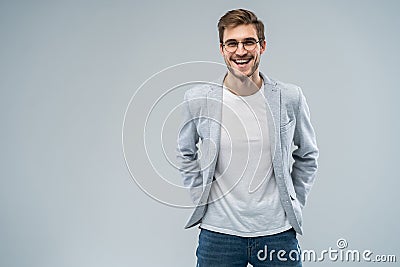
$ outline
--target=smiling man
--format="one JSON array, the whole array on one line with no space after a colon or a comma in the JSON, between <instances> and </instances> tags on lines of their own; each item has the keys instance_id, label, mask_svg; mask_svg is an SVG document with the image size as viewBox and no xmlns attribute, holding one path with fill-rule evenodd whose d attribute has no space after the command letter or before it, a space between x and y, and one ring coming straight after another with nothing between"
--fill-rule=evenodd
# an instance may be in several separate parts
<instances>
[{"instance_id":1,"label":"smiling man","mask_svg":"<svg viewBox=\"0 0 400 267\"><path fill-rule=\"evenodd\" d=\"M266 50L266 44L263 24L252 11L237 9L228 12L220 18L218 25L220 44L220 50L229 71L218 82L195 87L185 92L184 111L184 120L178 136L178 160L184 184L190 191L192 199L196 207L186 226L188 228L199 225L200 231L197 252L197 267L237 266L245 266L249 263L255 266L301 266L300 250L296 234L302 234L302 212L315 177L318 153L314 131L310 121L310 114L304 95L299 87L273 80L260 72L259 67L261 56Z\"/></svg>"}]
</instances>

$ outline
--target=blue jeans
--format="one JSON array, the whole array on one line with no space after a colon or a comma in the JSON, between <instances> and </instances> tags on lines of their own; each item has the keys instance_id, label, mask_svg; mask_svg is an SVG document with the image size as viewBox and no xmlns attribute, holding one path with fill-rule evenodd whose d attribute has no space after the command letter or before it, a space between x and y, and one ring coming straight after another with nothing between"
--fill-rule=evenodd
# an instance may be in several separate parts
<instances>
[{"instance_id":1,"label":"blue jeans","mask_svg":"<svg viewBox=\"0 0 400 267\"><path fill-rule=\"evenodd\" d=\"M242 237L214 232L202 228L199 235L199 243L196 251L197 261L197 267L245 267L249 263L255 267L270 266L268 267L281 266L289 266L302 267L301 257L301 253L295 231L292 228L288 230L274 235L255 237Z\"/></svg>"}]
</instances>

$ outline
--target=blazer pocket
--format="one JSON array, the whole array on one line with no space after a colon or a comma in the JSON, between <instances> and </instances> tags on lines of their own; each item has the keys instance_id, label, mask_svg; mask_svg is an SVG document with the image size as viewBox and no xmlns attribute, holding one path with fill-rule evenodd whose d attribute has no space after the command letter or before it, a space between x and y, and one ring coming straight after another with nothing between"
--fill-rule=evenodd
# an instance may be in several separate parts
<instances>
[{"instance_id":1,"label":"blazer pocket","mask_svg":"<svg viewBox=\"0 0 400 267\"><path fill-rule=\"evenodd\" d=\"M294 126L295 122L294 118L293 120L290 121L286 123L285 124L280 126L280 132L283 133L287 131L293 126Z\"/></svg>"}]
</instances>

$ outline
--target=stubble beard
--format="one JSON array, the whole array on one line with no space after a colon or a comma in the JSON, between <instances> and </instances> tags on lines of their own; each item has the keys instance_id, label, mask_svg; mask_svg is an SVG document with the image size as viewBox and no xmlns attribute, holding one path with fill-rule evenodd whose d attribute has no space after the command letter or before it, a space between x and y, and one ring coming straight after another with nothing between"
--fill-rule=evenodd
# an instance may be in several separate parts
<instances>
[{"instance_id":1,"label":"stubble beard","mask_svg":"<svg viewBox=\"0 0 400 267\"><path fill-rule=\"evenodd\" d=\"M244 83L246 80L248 81L250 77L250 81L252 79L251 78L258 68L259 66L259 61L257 60L255 60L252 67L251 68L251 73L247 75L238 70L233 67L232 68L231 60L225 58L225 62L227 67L229 71L234 77L238 79L242 82Z\"/></svg>"}]
</instances>

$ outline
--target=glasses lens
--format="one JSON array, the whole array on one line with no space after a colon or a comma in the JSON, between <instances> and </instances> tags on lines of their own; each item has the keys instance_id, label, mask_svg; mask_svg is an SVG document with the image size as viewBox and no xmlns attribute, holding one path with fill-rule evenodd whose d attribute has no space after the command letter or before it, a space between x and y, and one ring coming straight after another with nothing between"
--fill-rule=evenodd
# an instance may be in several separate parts
<instances>
[{"instance_id":1,"label":"glasses lens","mask_svg":"<svg viewBox=\"0 0 400 267\"><path fill-rule=\"evenodd\" d=\"M257 44L257 41L255 40L248 40L244 42L243 41L244 48L249 51L251 51L255 49Z\"/></svg>"},{"instance_id":2,"label":"glasses lens","mask_svg":"<svg viewBox=\"0 0 400 267\"><path fill-rule=\"evenodd\" d=\"M234 41L228 41L230 42L226 42L225 45L225 49L229 52L235 52L238 46L238 42Z\"/></svg>"}]
</instances>

